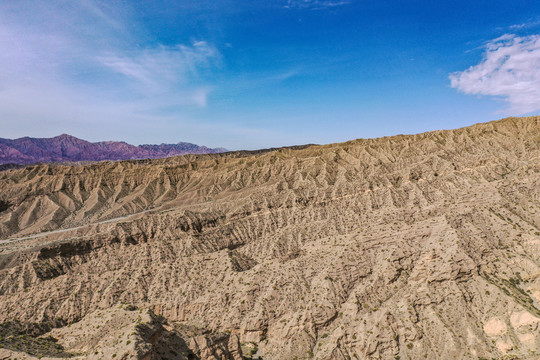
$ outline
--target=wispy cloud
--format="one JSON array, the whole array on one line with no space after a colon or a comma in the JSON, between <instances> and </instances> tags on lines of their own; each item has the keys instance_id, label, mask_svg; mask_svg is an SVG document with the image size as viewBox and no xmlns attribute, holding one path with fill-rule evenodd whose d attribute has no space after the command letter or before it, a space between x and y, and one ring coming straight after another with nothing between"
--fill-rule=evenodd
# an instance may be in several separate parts
<instances>
[{"instance_id":1,"label":"wispy cloud","mask_svg":"<svg viewBox=\"0 0 540 360\"><path fill-rule=\"evenodd\" d=\"M133 135L140 137L141 129L148 125L168 127L174 117L177 125L189 117L181 110L186 107L205 107L213 87L211 74L220 64L221 53L213 44L202 40L172 45L161 45L130 17L129 5L98 0L50 1L29 0L22 2L0 2L0 117L5 136L12 136L9 131L17 135L49 136L61 132L73 132L100 139L112 131L127 133L133 128Z\"/></svg>"},{"instance_id":2,"label":"wispy cloud","mask_svg":"<svg viewBox=\"0 0 540 360\"><path fill-rule=\"evenodd\" d=\"M521 37L511 34L507 34L489 42L486 46L484 56L481 62L464 71L454 73L450 75L451 86L466 94L482 95L491 96L501 99L510 105L503 112L519 115L540 110L540 35Z\"/></svg>"},{"instance_id":3,"label":"wispy cloud","mask_svg":"<svg viewBox=\"0 0 540 360\"><path fill-rule=\"evenodd\" d=\"M98 58L100 62L111 70L134 82L137 87L152 93L160 93L168 91L177 91L179 86L184 86L194 80L198 79L201 70L205 70L219 62L219 51L213 46L204 41L198 41L190 45L160 46L153 48L146 48L121 54L112 54Z\"/></svg>"},{"instance_id":4,"label":"wispy cloud","mask_svg":"<svg viewBox=\"0 0 540 360\"><path fill-rule=\"evenodd\" d=\"M94 1L90 0L78 0L77 4L78 3L82 9L83 8L88 11L96 17L98 18L104 23L118 30L123 31L125 30L125 26L113 16L110 15L104 10L101 8L106 6L106 2L104 5L103 3L99 4Z\"/></svg>"},{"instance_id":5,"label":"wispy cloud","mask_svg":"<svg viewBox=\"0 0 540 360\"><path fill-rule=\"evenodd\" d=\"M286 8L293 9L303 9L320 10L339 7L350 3L350 1L340 0L287 0L287 4L283 6Z\"/></svg>"},{"instance_id":6,"label":"wispy cloud","mask_svg":"<svg viewBox=\"0 0 540 360\"><path fill-rule=\"evenodd\" d=\"M536 21L531 21L519 24L515 24L510 26L509 29L513 31L518 30L528 29L540 26L540 20L534 20Z\"/></svg>"}]
</instances>

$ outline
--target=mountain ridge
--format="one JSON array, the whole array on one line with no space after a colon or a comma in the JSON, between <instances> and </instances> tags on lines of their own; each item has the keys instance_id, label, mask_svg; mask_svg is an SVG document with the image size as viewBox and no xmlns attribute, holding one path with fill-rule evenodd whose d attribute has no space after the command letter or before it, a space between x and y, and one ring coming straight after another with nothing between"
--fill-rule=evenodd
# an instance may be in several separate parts
<instances>
[{"instance_id":1,"label":"mountain ridge","mask_svg":"<svg viewBox=\"0 0 540 360\"><path fill-rule=\"evenodd\" d=\"M29 164L41 162L64 162L118 160L143 159L150 159L192 154L219 153L229 151L224 148L210 148L186 142L181 142L174 144L167 144L151 145L147 144L135 146L123 141L109 141L91 142L83 140L68 134L62 134L51 138L40 138L24 137L16 139L8 139L0 138L0 165L7 164Z\"/></svg>"}]
</instances>

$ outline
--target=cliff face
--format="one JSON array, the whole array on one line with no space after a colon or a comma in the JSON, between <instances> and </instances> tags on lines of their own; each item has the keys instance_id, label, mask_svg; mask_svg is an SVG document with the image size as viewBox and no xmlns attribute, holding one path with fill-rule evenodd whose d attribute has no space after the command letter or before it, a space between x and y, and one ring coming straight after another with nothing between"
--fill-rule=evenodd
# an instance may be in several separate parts
<instances>
[{"instance_id":1,"label":"cliff face","mask_svg":"<svg viewBox=\"0 0 540 360\"><path fill-rule=\"evenodd\" d=\"M41 162L66 162L116 160L155 158L161 158L189 154L197 154L218 153L228 151L222 147L214 149L183 142L176 144L146 145L135 146L124 142L110 141L93 143L65 134L51 138L32 138L28 137L11 140L0 138L0 164L29 164Z\"/></svg>"},{"instance_id":2,"label":"cliff face","mask_svg":"<svg viewBox=\"0 0 540 360\"><path fill-rule=\"evenodd\" d=\"M91 327L98 312L113 311L124 302L160 317L155 332L162 327L167 331L169 358L234 359L242 357L270 359L418 359L537 358L540 343L540 117L506 119L462 129L275 151L258 154L221 154L76 166L37 166L0 172L0 235L0 299L0 323L18 321L20 326L41 334L56 326L50 334L61 341L66 351L80 352L91 340L73 341L74 327ZM124 358L144 358L134 351ZM120 346L114 342L99 346Z\"/></svg>"}]
</instances>

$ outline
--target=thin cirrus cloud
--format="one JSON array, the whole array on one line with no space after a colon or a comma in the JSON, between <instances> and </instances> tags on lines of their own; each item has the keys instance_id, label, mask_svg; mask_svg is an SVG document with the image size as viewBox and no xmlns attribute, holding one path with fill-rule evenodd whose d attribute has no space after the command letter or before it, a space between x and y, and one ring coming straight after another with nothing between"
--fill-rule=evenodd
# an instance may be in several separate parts
<instances>
[{"instance_id":1,"label":"thin cirrus cloud","mask_svg":"<svg viewBox=\"0 0 540 360\"><path fill-rule=\"evenodd\" d=\"M154 48L143 49L136 52L130 52L121 55L113 54L97 58L101 63L110 70L121 75L144 93L162 93L170 91L178 91L178 86L187 85L198 78L201 71L205 71L218 63L220 56L219 51L213 46L204 41L198 41L190 45L179 44L172 46L160 45ZM202 106L206 105L206 98L200 95L205 92L200 88L191 89L196 96L192 99L197 99L196 104Z\"/></svg>"},{"instance_id":2,"label":"thin cirrus cloud","mask_svg":"<svg viewBox=\"0 0 540 360\"><path fill-rule=\"evenodd\" d=\"M96 0L79 0L68 3L52 0L46 3L30 0L26 2L0 2L0 118L9 119L9 126L4 126L4 137L30 136L51 136L61 132L80 134L96 139L102 139L111 132L120 131L137 143L141 130L149 123L170 128L190 121L187 116L181 110L186 106L205 107L213 88L210 75L220 64L221 54L213 44L202 40L166 46L152 41L152 36L130 16L130 8ZM171 116L171 109L175 109L177 116Z\"/></svg>"},{"instance_id":3,"label":"thin cirrus cloud","mask_svg":"<svg viewBox=\"0 0 540 360\"><path fill-rule=\"evenodd\" d=\"M508 105L504 112L508 114L522 115L540 110L540 35L534 35L521 37L511 34L507 34L489 42L486 46L485 54L481 62L464 71L452 73L450 76L451 86L466 94L491 96L505 101Z\"/></svg>"},{"instance_id":4,"label":"thin cirrus cloud","mask_svg":"<svg viewBox=\"0 0 540 360\"><path fill-rule=\"evenodd\" d=\"M320 10L339 7L350 3L350 1L340 0L287 0L287 2L284 6L284 8L293 9L303 9Z\"/></svg>"}]
</instances>

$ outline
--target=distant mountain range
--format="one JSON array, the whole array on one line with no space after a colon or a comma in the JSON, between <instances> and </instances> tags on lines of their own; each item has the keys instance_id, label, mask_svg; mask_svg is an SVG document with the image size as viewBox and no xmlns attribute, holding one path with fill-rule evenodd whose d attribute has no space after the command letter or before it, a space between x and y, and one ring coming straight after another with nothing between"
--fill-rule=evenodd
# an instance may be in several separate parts
<instances>
[{"instance_id":1,"label":"distant mountain range","mask_svg":"<svg viewBox=\"0 0 540 360\"><path fill-rule=\"evenodd\" d=\"M118 141L90 142L65 134L51 138L37 138L25 137L13 140L0 138L0 164L29 164L41 162L91 161L160 158L189 154L201 154L227 152L226 148L210 148L190 143L180 142L176 144L144 145L137 146Z\"/></svg>"}]
</instances>

